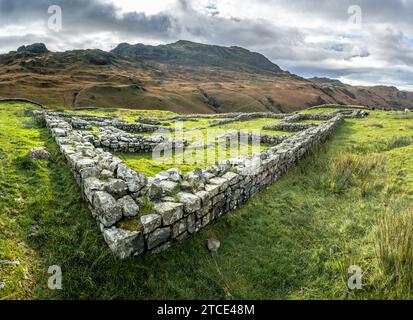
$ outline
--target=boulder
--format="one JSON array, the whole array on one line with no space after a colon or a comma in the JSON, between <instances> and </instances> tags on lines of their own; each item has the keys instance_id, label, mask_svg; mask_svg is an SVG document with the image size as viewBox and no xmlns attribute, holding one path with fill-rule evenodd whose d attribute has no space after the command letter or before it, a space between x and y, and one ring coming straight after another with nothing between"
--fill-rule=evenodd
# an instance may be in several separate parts
<instances>
[{"instance_id":1,"label":"boulder","mask_svg":"<svg viewBox=\"0 0 413 320\"><path fill-rule=\"evenodd\" d=\"M29 152L28 157L33 160L47 160L50 158L50 154L45 148L39 147L34 147L36 148L32 148Z\"/></svg>"},{"instance_id":2,"label":"boulder","mask_svg":"<svg viewBox=\"0 0 413 320\"><path fill-rule=\"evenodd\" d=\"M212 252L213 253L217 253L219 248L220 248L220 241L214 237L207 240L207 246L208 250Z\"/></svg>"}]
</instances>

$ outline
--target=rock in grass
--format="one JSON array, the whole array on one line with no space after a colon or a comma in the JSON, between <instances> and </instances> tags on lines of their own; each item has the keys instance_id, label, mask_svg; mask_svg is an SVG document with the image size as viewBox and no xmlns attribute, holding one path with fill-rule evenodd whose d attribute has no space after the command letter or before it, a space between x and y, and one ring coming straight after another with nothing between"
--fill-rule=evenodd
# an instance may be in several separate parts
<instances>
[{"instance_id":1,"label":"rock in grass","mask_svg":"<svg viewBox=\"0 0 413 320\"><path fill-rule=\"evenodd\" d=\"M0 289L3 289L5 287L5 283L1 281L0 282Z\"/></svg>"},{"instance_id":2,"label":"rock in grass","mask_svg":"<svg viewBox=\"0 0 413 320\"><path fill-rule=\"evenodd\" d=\"M7 266L18 266L20 265L20 261L19 260L16 260L12 261L0 261L0 265Z\"/></svg>"},{"instance_id":3,"label":"rock in grass","mask_svg":"<svg viewBox=\"0 0 413 320\"><path fill-rule=\"evenodd\" d=\"M220 247L220 241L214 237L207 240L207 246L208 250L214 253L217 253Z\"/></svg>"},{"instance_id":4,"label":"rock in grass","mask_svg":"<svg viewBox=\"0 0 413 320\"><path fill-rule=\"evenodd\" d=\"M29 152L28 157L33 160L47 160L50 158L50 154L45 148L39 147L34 147L36 148L32 148Z\"/></svg>"}]
</instances>

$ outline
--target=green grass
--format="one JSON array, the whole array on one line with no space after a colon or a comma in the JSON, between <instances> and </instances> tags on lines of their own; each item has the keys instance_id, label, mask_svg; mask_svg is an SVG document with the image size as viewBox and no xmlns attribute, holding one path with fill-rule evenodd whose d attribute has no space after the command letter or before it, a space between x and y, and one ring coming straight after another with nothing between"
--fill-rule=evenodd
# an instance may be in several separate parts
<instances>
[{"instance_id":1,"label":"green grass","mask_svg":"<svg viewBox=\"0 0 413 320\"><path fill-rule=\"evenodd\" d=\"M308 109L301 112L299 113L306 114L314 114L323 112L324 113L330 113L334 112L338 110L337 108L332 107L330 108L322 108Z\"/></svg>"},{"instance_id":2,"label":"green grass","mask_svg":"<svg viewBox=\"0 0 413 320\"><path fill-rule=\"evenodd\" d=\"M237 149L231 149L229 143L226 145L217 143L214 148L209 149L193 150L184 150L184 153L167 155L159 159L154 159L152 153L140 154L119 153L115 154L126 163L130 167L136 171L152 176L160 172L173 168L178 168L184 173L188 173L195 170L197 168L204 168L234 157L246 156L255 152L261 151L270 147L270 145L262 144L258 147L254 147L250 144L240 144Z\"/></svg>"},{"instance_id":3,"label":"green grass","mask_svg":"<svg viewBox=\"0 0 413 320\"><path fill-rule=\"evenodd\" d=\"M140 117L159 117L159 118L176 116L177 114L169 111L157 110L138 110L115 108L104 108L100 109L89 110L67 111L74 114L85 114L93 116L107 116L118 117L130 123L136 123L136 119ZM169 124L169 122L165 122L165 126Z\"/></svg>"},{"instance_id":4,"label":"green grass","mask_svg":"<svg viewBox=\"0 0 413 320\"><path fill-rule=\"evenodd\" d=\"M271 130L263 130L263 127L267 125L273 125L278 124L281 120L275 119L257 118L259 119L254 119L245 121L235 122L215 127L211 129L232 130L259 130L262 134L279 135L289 135L294 134L290 132Z\"/></svg>"},{"instance_id":5,"label":"green grass","mask_svg":"<svg viewBox=\"0 0 413 320\"><path fill-rule=\"evenodd\" d=\"M1 260L19 259L21 265L17 267L4 267L0 269L0 281L5 281L6 287L0 290L0 297L13 299L267 299L412 299L412 240L413 162L411 158L413 146L406 137L412 135L411 119L406 119L395 113L373 112L369 119L346 120L327 144L301 162L279 181L266 190L256 195L251 201L193 237L156 256L147 255L119 262L112 256L80 195L80 191L63 159L46 130L34 127L15 105L1 104L0 109L0 250ZM51 291L47 289L47 268L51 265L61 265L63 273L63 291ZM358 291L347 290L348 268L352 265L359 265L363 270L363 289ZM51 153L51 160L33 163L23 159L30 147L44 145ZM218 255L211 255L205 247L205 240L213 235L222 242ZM384 123L382 128L365 126L370 120Z\"/></svg>"}]
</instances>

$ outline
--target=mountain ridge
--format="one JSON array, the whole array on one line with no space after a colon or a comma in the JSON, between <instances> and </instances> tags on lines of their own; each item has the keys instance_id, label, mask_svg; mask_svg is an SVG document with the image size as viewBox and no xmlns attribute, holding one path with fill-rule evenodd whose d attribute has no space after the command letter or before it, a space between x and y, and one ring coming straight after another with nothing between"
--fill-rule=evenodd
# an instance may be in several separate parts
<instances>
[{"instance_id":1,"label":"mountain ridge","mask_svg":"<svg viewBox=\"0 0 413 320\"><path fill-rule=\"evenodd\" d=\"M181 40L174 43L164 45L150 46L140 43L133 45L126 43L121 43L114 49L110 51L125 58L138 59L153 61L164 63L171 63L189 65L193 66L242 68L247 71L278 75L279 74L285 73L281 68L262 55L237 46L226 47L202 44L184 40Z\"/></svg>"},{"instance_id":2,"label":"mountain ridge","mask_svg":"<svg viewBox=\"0 0 413 320\"><path fill-rule=\"evenodd\" d=\"M15 51L0 55L0 98L9 98L18 97L30 99L52 107L78 108L89 107L151 109L169 110L182 113L245 112L262 111L289 112L324 103L345 104L357 104L386 109L394 108L398 109L411 108L413 99L413 93L386 86L363 87L351 86L330 78L316 78L306 79L283 70L277 65L262 55L237 46L225 47L202 44L182 40L171 44L155 46L122 43L109 52L97 49L73 50L58 52L49 51L45 45L40 43L20 47Z\"/></svg>"}]
</instances>

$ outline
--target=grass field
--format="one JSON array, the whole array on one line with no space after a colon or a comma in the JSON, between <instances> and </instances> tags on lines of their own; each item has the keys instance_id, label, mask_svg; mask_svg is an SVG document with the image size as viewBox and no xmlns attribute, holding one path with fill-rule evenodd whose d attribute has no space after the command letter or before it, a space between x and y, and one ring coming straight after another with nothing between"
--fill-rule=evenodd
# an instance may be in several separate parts
<instances>
[{"instance_id":1,"label":"grass field","mask_svg":"<svg viewBox=\"0 0 413 320\"><path fill-rule=\"evenodd\" d=\"M80 191L56 146L45 129L35 127L16 104L0 104L0 261L20 261L18 266L0 266L0 280L6 285L0 291L1 299L274 299L411 299L413 290L413 161L413 119L409 114L374 112L368 119L346 120L327 144L301 162L279 181L265 191L258 194L248 203L188 240L159 255L118 261L111 254L80 195ZM47 290L48 268L52 265L61 265L63 273L63 289L56 291ZM363 290L351 291L347 288L348 268L352 265L359 265L363 271ZM52 153L49 161L33 162L24 157L32 147L43 145ZM205 247L205 240L214 235L222 242L218 255L211 255Z\"/></svg>"}]
</instances>

